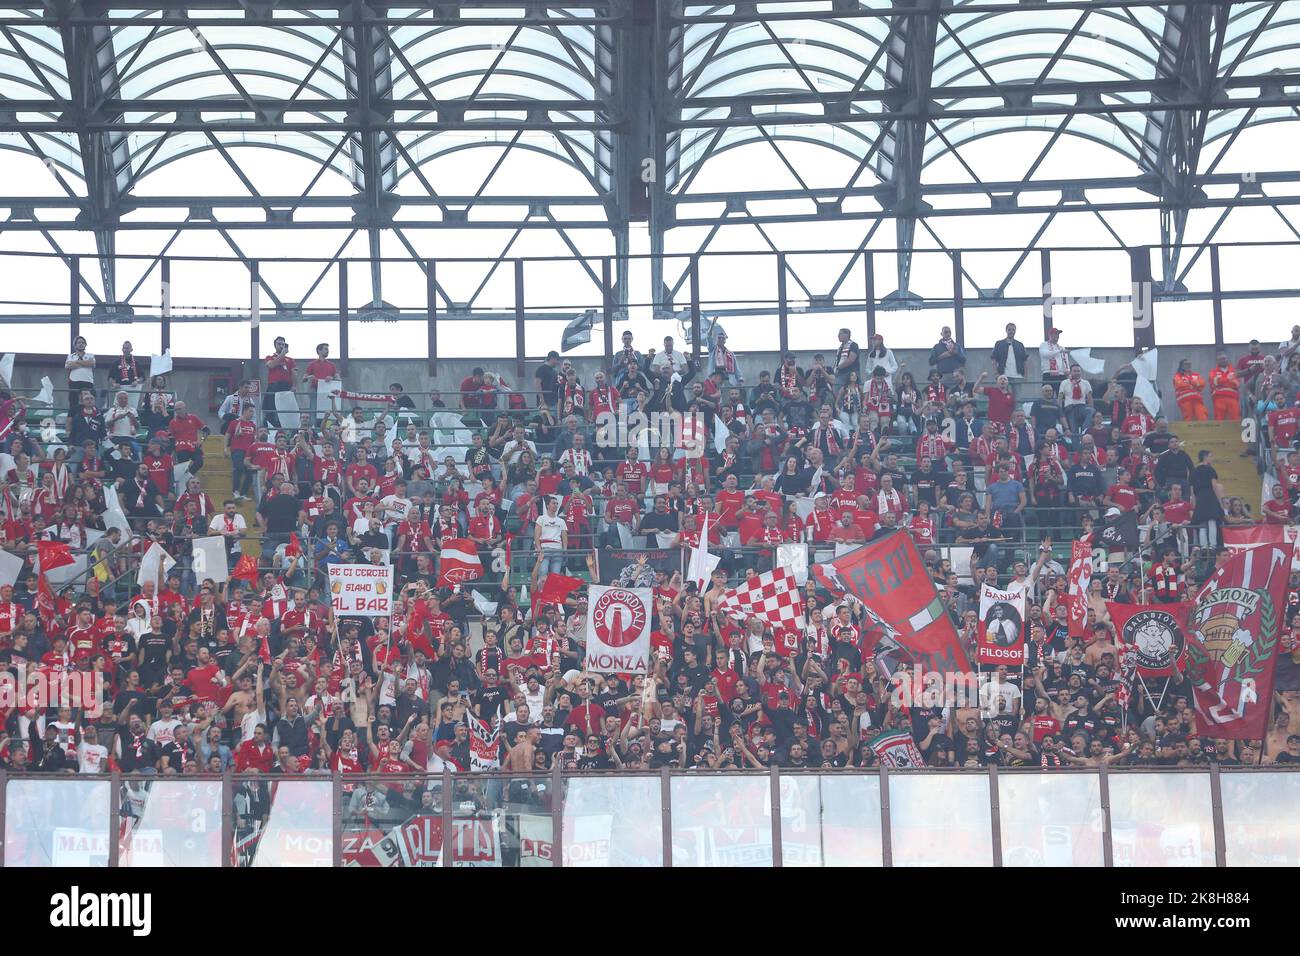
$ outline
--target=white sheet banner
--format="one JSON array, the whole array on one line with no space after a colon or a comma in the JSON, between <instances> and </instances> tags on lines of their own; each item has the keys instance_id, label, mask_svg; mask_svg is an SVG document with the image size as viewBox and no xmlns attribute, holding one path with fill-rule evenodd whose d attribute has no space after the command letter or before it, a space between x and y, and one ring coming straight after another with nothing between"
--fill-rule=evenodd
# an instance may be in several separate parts
<instances>
[{"instance_id":1,"label":"white sheet banner","mask_svg":"<svg viewBox=\"0 0 1300 956\"><path fill-rule=\"evenodd\" d=\"M350 565L335 564L328 567L332 607L337 615L368 617L392 616L393 570L391 565Z\"/></svg>"},{"instance_id":2,"label":"white sheet banner","mask_svg":"<svg viewBox=\"0 0 1300 956\"><path fill-rule=\"evenodd\" d=\"M649 661L653 590L648 588L638 589L592 585L589 589L590 612L588 616L585 667L588 671L605 673L647 674Z\"/></svg>"},{"instance_id":3,"label":"white sheet banner","mask_svg":"<svg viewBox=\"0 0 1300 956\"><path fill-rule=\"evenodd\" d=\"M160 575L165 575L171 568L175 566L176 562L157 542L151 543L141 562L137 577L137 583L141 586L147 581L157 582Z\"/></svg>"},{"instance_id":4,"label":"white sheet banner","mask_svg":"<svg viewBox=\"0 0 1300 956\"><path fill-rule=\"evenodd\" d=\"M192 544L193 568L196 577L200 582L209 578L218 584L228 580L228 571L227 556L224 535L214 535L193 539Z\"/></svg>"}]
</instances>

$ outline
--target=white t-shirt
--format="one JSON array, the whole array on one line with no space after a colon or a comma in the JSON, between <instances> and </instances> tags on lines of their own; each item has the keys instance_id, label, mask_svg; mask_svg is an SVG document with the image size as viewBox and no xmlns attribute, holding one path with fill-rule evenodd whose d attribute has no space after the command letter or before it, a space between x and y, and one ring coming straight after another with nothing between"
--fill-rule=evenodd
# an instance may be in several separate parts
<instances>
[{"instance_id":1,"label":"white t-shirt","mask_svg":"<svg viewBox=\"0 0 1300 956\"><path fill-rule=\"evenodd\" d=\"M401 498L395 495L389 495L380 500L380 504L383 511L383 520L393 522L399 522L405 520L412 506L412 501L408 498Z\"/></svg>"},{"instance_id":2,"label":"white t-shirt","mask_svg":"<svg viewBox=\"0 0 1300 956\"><path fill-rule=\"evenodd\" d=\"M227 517L224 512L214 515L210 523L209 530L214 533L221 534L225 533L227 529ZM242 514L236 513L230 520L231 525L235 531L240 532L246 530L246 522Z\"/></svg>"},{"instance_id":3,"label":"white t-shirt","mask_svg":"<svg viewBox=\"0 0 1300 956\"><path fill-rule=\"evenodd\" d=\"M133 436L136 428L132 425L130 416L135 414L134 409L113 404L105 415L109 434L115 436Z\"/></svg>"},{"instance_id":4,"label":"white t-shirt","mask_svg":"<svg viewBox=\"0 0 1300 956\"><path fill-rule=\"evenodd\" d=\"M96 774L101 772L108 757L108 750L104 745L83 743L77 747L78 770L79 774Z\"/></svg>"},{"instance_id":5,"label":"white t-shirt","mask_svg":"<svg viewBox=\"0 0 1300 956\"><path fill-rule=\"evenodd\" d=\"M1065 406L1082 405L1090 403L1092 396L1092 388L1089 381L1082 378L1076 383L1068 379L1060 384L1059 392ZM1079 390L1079 397L1075 398L1075 387L1077 383Z\"/></svg>"},{"instance_id":6,"label":"white t-shirt","mask_svg":"<svg viewBox=\"0 0 1300 956\"><path fill-rule=\"evenodd\" d=\"M156 720L151 724L147 733L147 738L155 741L161 747L175 740L174 733L176 728L180 727L182 722L174 717L169 720Z\"/></svg>"},{"instance_id":7,"label":"white t-shirt","mask_svg":"<svg viewBox=\"0 0 1300 956\"><path fill-rule=\"evenodd\" d=\"M563 533L567 532L567 523L561 518L557 516L541 515L536 519L536 524L541 530L541 546L543 550L563 550Z\"/></svg>"},{"instance_id":8,"label":"white t-shirt","mask_svg":"<svg viewBox=\"0 0 1300 956\"><path fill-rule=\"evenodd\" d=\"M69 382L84 383L94 385L94 374L95 356L87 351L79 358L75 353L70 353L65 362L65 369L71 363L79 361L89 361L92 365L88 368L69 368Z\"/></svg>"},{"instance_id":9,"label":"white t-shirt","mask_svg":"<svg viewBox=\"0 0 1300 956\"><path fill-rule=\"evenodd\" d=\"M1005 703L1005 709L1000 712L1010 714L1015 703L1021 699L1021 691L1017 686L1009 681L999 683L995 676L982 686L980 692L981 708L986 716L996 716L1000 711L998 704L999 699Z\"/></svg>"},{"instance_id":10,"label":"white t-shirt","mask_svg":"<svg viewBox=\"0 0 1300 956\"><path fill-rule=\"evenodd\" d=\"M1069 373L1069 359L1067 350L1057 344L1049 342L1040 343L1040 355L1041 373L1064 376Z\"/></svg>"}]
</instances>

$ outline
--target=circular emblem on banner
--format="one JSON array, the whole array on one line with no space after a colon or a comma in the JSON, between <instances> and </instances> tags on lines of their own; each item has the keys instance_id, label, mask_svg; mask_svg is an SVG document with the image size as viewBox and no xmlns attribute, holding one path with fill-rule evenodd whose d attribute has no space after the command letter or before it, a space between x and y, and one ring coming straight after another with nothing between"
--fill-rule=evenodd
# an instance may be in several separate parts
<instances>
[{"instance_id":1,"label":"circular emblem on banner","mask_svg":"<svg viewBox=\"0 0 1300 956\"><path fill-rule=\"evenodd\" d=\"M1183 645L1183 637L1175 616L1165 611L1153 609L1136 612L1123 626L1123 642L1136 646L1137 666L1149 669L1169 668L1181 653Z\"/></svg>"},{"instance_id":2,"label":"circular emblem on banner","mask_svg":"<svg viewBox=\"0 0 1300 956\"><path fill-rule=\"evenodd\" d=\"M1019 641L1023 626L1021 615L1016 606L1008 602L997 602L990 607L986 627L988 638L996 645L1002 647L1012 646Z\"/></svg>"},{"instance_id":3,"label":"circular emblem on banner","mask_svg":"<svg viewBox=\"0 0 1300 956\"><path fill-rule=\"evenodd\" d=\"M633 642L646 626L647 610L643 602L633 591L619 588L611 588L601 595L591 612L594 631L602 642L611 647L621 647Z\"/></svg>"}]
</instances>

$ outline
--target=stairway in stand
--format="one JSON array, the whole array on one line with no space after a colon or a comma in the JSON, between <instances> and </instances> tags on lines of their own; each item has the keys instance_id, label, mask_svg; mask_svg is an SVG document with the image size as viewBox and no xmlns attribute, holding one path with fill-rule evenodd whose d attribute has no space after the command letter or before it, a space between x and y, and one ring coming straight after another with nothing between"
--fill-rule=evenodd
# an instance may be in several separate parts
<instances>
[{"instance_id":1,"label":"stairway in stand","mask_svg":"<svg viewBox=\"0 0 1300 956\"><path fill-rule=\"evenodd\" d=\"M218 512L222 510L223 502L233 496L233 474L231 460L224 455L224 438L220 436L208 436L203 442L204 466L200 474L204 488ZM237 509L244 517L251 540L244 540L243 553L260 556L260 530L256 527L255 504L252 500L238 503Z\"/></svg>"},{"instance_id":2,"label":"stairway in stand","mask_svg":"<svg viewBox=\"0 0 1300 956\"><path fill-rule=\"evenodd\" d=\"M1176 422L1170 423L1170 431L1178 435L1185 442L1185 450L1196 465L1199 450L1209 450L1213 455L1213 466L1227 495L1241 498L1255 514L1259 514L1262 480L1258 472L1254 456L1241 457L1247 446L1242 442L1242 424L1235 421Z\"/></svg>"}]
</instances>

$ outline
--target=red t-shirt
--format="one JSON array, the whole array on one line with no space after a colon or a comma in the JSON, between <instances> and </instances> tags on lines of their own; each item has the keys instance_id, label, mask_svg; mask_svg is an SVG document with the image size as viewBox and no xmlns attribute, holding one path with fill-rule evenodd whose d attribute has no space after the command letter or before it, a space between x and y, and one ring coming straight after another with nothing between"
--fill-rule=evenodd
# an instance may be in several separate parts
<instances>
[{"instance_id":1,"label":"red t-shirt","mask_svg":"<svg viewBox=\"0 0 1300 956\"><path fill-rule=\"evenodd\" d=\"M988 420L998 422L1005 425L1010 423L1015 404L1014 393L1005 393L998 389L989 389L984 392L988 402L988 409L987 416Z\"/></svg>"},{"instance_id":2,"label":"red t-shirt","mask_svg":"<svg viewBox=\"0 0 1300 956\"><path fill-rule=\"evenodd\" d=\"M255 443L257 427L254 421L239 420L231 421L227 428L227 434L230 440L229 445L231 450L247 453Z\"/></svg>"},{"instance_id":3,"label":"red t-shirt","mask_svg":"<svg viewBox=\"0 0 1300 956\"><path fill-rule=\"evenodd\" d=\"M338 370L336 365L327 359L317 359L308 364L306 371L307 375L316 380L329 380L338 378Z\"/></svg>"},{"instance_id":4,"label":"red t-shirt","mask_svg":"<svg viewBox=\"0 0 1300 956\"><path fill-rule=\"evenodd\" d=\"M719 522L724 528L733 529L738 527L739 516L744 503L745 495L743 491L734 491L722 490L717 493L716 500L719 517Z\"/></svg>"},{"instance_id":5,"label":"red t-shirt","mask_svg":"<svg viewBox=\"0 0 1300 956\"><path fill-rule=\"evenodd\" d=\"M297 364L291 357L283 356L283 364L277 367L268 366L268 385L285 384L291 385L293 381L293 374ZM272 355L265 360L269 363L276 356Z\"/></svg>"}]
</instances>

